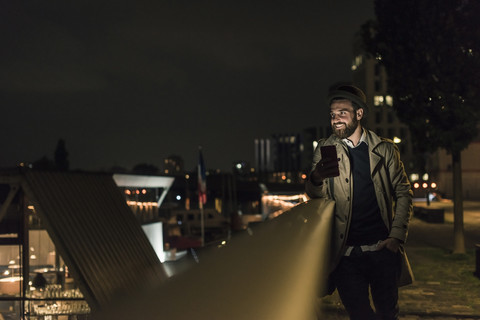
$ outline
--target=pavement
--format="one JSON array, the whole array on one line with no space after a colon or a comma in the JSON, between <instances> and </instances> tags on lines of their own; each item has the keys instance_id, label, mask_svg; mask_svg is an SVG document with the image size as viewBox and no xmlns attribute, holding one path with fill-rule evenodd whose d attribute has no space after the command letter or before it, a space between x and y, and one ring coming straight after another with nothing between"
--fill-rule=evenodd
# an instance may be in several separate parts
<instances>
[{"instance_id":1,"label":"pavement","mask_svg":"<svg viewBox=\"0 0 480 320\"><path fill-rule=\"evenodd\" d=\"M467 284L447 278L439 279L432 281L421 281L417 280L411 285L399 288L400 319L404 320L425 319L447 320L454 319L480 319L480 278L473 277L472 283ZM422 251L426 248L439 248L451 253L453 249L453 203L447 200L436 202L431 202L428 207L434 209L444 209L444 222L427 222L417 216L413 217L410 223L408 239L405 248L412 264L413 257L417 257L417 263L421 258ZM464 226L465 246L468 252L476 252L476 256L480 254L475 247L480 243L480 201L464 201ZM348 315L346 314L336 291L333 295L325 298L320 303L322 311L319 319L348 319ZM416 208L427 207L425 201L418 199L413 203ZM473 265L471 271L476 271L476 265ZM467 285L474 290L465 290ZM466 292L469 297L464 297Z\"/></svg>"}]
</instances>

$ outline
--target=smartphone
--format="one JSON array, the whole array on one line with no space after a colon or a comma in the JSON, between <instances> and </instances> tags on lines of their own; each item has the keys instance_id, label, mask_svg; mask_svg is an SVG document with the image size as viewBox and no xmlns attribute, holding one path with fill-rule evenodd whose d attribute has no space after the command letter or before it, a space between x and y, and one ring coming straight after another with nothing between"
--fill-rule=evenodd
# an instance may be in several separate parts
<instances>
[{"instance_id":1,"label":"smartphone","mask_svg":"<svg viewBox=\"0 0 480 320\"><path fill-rule=\"evenodd\" d=\"M321 153L322 159L328 159L328 162L334 162L335 164L334 168L332 169L333 171L331 175L328 176L333 177L339 176L339 166L337 156L336 147L333 145L328 145L326 146L321 146Z\"/></svg>"},{"instance_id":2,"label":"smartphone","mask_svg":"<svg viewBox=\"0 0 480 320\"><path fill-rule=\"evenodd\" d=\"M329 145L325 146L321 146L321 152L322 158L328 158L328 159L337 161L337 156L336 147L333 145Z\"/></svg>"}]
</instances>

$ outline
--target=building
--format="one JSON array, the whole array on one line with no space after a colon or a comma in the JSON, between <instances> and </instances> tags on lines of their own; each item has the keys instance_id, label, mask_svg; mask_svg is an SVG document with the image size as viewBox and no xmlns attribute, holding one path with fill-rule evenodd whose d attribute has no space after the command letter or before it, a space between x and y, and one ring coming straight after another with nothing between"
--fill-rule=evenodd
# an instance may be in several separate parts
<instances>
[{"instance_id":1,"label":"building","mask_svg":"<svg viewBox=\"0 0 480 320\"><path fill-rule=\"evenodd\" d=\"M412 148L412 137L407 125L399 121L393 108L395 102L388 92L387 75L384 67L380 65L376 59L369 57L361 50L358 41L354 46L354 58L352 62L352 70L353 82L365 92L367 99L367 104L372 107L367 118L366 126L381 136L391 139L398 145L406 170L410 177L412 182L424 176L431 182L435 182L440 193L445 197L453 198L453 178L451 164L451 155L447 154L445 150L441 149L432 154L420 156L426 157L426 172L419 172L415 165L415 155ZM480 155L480 136L467 149L462 152L462 166L463 192L465 199L480 199L480 169L478 162Z\"/></svg>"},{"instance_id":2,"label":"building","mask_svg":"<svg viewBox=\"0 0 480 320\"><path fill-rule=\"evenodd\" d=\"M479 163L480 155L480 138L477 138L461 153L462 179L463 194L465 199L470 200L480 200L480 167ZM452 165L452 160L451 155L447 153L444 149L441 149L430 156L429 166L435 175L435 178L441 188L440 189L444 197L451 199L453 196L453 191L452 186L453 182Z\"/></svg>"},{"instance_id":3,"label":"building","mask_svg":"<svg viewBox=\"0 0 480 320\"><path fill-rule=\"evenodd\" d=\"M383 66L378 63L376 59L369 57L358 49L354 49L355 56L352 63L352 71L353 83L364 91L367 99L367 104L370 108L366 120L366 127L381 136L392 140L396 143L401 153L407 172L412 173L415 171L411 138L410 132L407 125L403 123L399 120L393 107L394 102L392 96L388 93L387 75ZM360 47L356 44L355 48Z\"/></svg>"},{"instance_id":4,"label":"building","mask_svg":"<svg viewBox=\"0 0 480 320\"><path fill-rule=\"evenodd\" d=\"M172 155L164 159L163 168L163 173L167 175L182 175L184 172L184 162L183 160L180 156Z\"/></svg>"},{"instance_id":5,"label":"building","mask_svg":"<svg viewBox=\"0 0 480 320\"><path fill-rule=\"evenodd\" d=\"M267 182L277 182L298 183L304 180L304 174L307 169L307 160L305 152L304 135L298 134L274 134L269 138L263 138L255 139L254 143L255 153L255 168L260 180Z\"/></svg>"},{"instance_id":6,"label":"building","mask_svg":"<svg viewBox=\"0 0 480 320\"><path fill-rule=\"evenodd\" d=\"M152 245L136 219L111 175L104 174L22 170L0 172L0 319L57 319L57 315L78 319L89 319L89 314L107 306L120 296L127 298L143 287L166 281L167 275Z\"/></svg>"}]
</instances>

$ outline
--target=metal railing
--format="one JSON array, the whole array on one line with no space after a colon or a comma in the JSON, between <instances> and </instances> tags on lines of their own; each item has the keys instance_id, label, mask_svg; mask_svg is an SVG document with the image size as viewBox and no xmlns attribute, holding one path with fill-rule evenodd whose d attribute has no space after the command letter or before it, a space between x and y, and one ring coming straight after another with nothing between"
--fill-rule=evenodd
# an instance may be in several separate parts
<instances>
[{"instance_id":1,"label":"metal railing","mask_svg":"<svg viewBox=\"0 0 480 320\"><path fill-rule=\"evenodd\" d=\"M108 306L93 317L97 319L159 319L230 319L234 320L251 319L299 320L316 318L317 294L326 286L330 253L329 249L333 222L334 201L322 199L314 199L297 205L277 218L258 225L237 237L233 237L226 246L206 253L201 262L194 267L158 285L155 289L132 297L126 297L120 302Z\"/></svg>"}]
</instances>

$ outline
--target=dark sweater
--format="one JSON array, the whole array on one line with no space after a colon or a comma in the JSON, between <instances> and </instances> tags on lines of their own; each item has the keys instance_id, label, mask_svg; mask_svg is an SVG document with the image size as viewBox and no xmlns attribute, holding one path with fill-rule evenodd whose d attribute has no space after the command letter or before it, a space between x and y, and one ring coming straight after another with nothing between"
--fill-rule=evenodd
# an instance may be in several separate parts
<instances>
[{"instance_id":1,"label":"dark sweater","mask_svg":"<svg viewBox=\"0 0 480 320\"><path fill-rule=\"evenodd\" d=\"M388 231L382 219L376 197L373 183L370 172L369 152L367 144L363 142L355 148L349 148L351 165L353 174L353 192L352 217L346 245L364 245L373 244L381 240L387 239Z\"/></svg>"}]
</instances>

